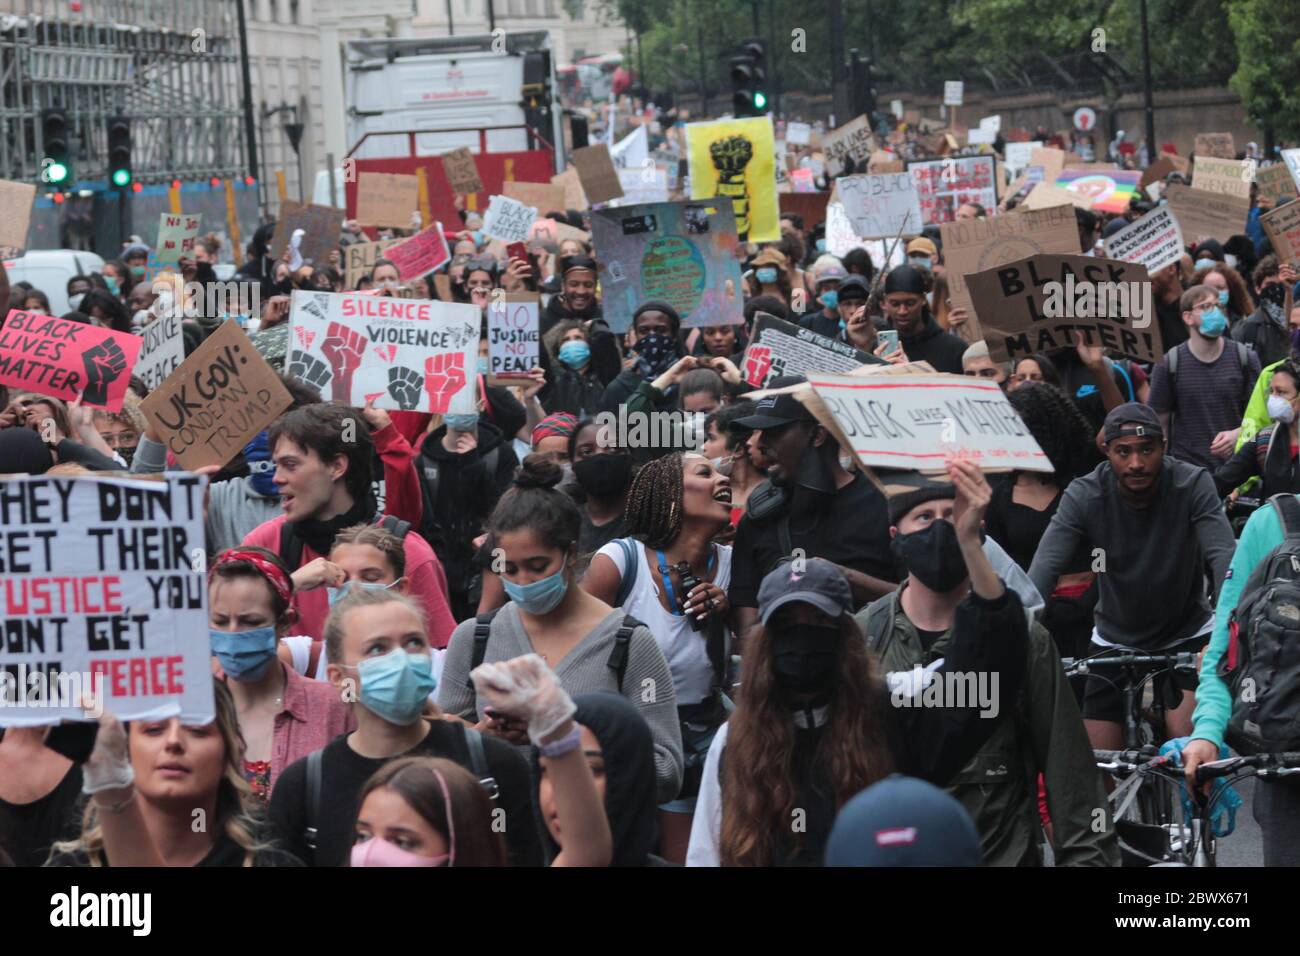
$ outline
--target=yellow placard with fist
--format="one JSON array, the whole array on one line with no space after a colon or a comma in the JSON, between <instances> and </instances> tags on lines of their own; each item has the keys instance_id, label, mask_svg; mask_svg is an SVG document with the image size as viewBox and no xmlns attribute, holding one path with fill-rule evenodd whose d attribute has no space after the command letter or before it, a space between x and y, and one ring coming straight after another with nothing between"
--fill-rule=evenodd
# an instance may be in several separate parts
<instances>
[{"instance_id":1,"label":"yellow placard with fist","mask_svg":"<svg viewBox=\"0 0 1300 956\"><path fill-rule=\"evenodd\" d=\"M756 242L776 241L780 239L778 198L776 185L775 142L771 120L767 116L745 119L686 124L691 195L693 200L721 197L732 198L738 234L741 239Z\"/></svg>"}]
</instances>

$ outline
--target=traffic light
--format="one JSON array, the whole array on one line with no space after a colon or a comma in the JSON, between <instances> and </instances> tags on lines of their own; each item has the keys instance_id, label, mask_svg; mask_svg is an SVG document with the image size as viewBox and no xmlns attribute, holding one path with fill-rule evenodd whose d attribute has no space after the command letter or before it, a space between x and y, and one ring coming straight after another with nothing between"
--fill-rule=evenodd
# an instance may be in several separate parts
<instances>
[{"instance_id":1,"label":"traffic light","mask_svg":"<svg viewBox=\"0 0 1300 956\"><path fill-rule=\"evenodd\" d=\"M62 187L72 180L71 131L68 115L62 108L51 108L42 111L42 140L44 151L41 167L41 179L50 186Z\"/></svg>"},{"instance_id":2,"label":"traffic light","mask_svg":"<svg viewBox=\"0 0 1300 956\"><path fill-rule=\"evenodd\" d=\"M733 112L736 117L749 117L765 115L768 109L765 47L760 39L751 39L742 44L739 54L731 58L731 75L733 90Z\"/></svg>"},{"instance_id":3,"label":"traffic light","mask_svg":"<svg viewBox=\"0 0 1300 956\"><path fill-rule=\"evenodd\" d=\"M133 177L131 166L131 151L132 147L130 122L129 118L122 116L114 116L108 120L107 131L109 179L114 186L124 189L131 184Z\"/></svg>"},{"instance_id":4,"label":"traffic light","mask_svg":"<svg viewBox=\"0 0 1300 956\"><path fill-rule=\"evenodd\" d=\"M868 56L859 53L858 49L849 50L850 88L854 115L863 115L867 116L873 130L878 129L879 125L877 90L874 85L879 81L891 79L888 75L880 72L875 68Z\"/></svg>"}]
</instances>

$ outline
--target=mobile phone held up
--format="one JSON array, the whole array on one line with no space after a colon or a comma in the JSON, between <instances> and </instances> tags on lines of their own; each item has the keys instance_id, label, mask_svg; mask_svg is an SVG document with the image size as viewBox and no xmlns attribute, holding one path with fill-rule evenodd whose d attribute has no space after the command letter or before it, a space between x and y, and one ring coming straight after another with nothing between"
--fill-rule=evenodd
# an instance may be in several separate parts
<instances>
[{"instance_id":1,"label":"mobile phone held up","mask_svg":"<svg viewBox=\"0 0 1300 956\"><path fill-rule=\"evenodd\" d=\"M899 334L897 330L887 329L878 332L878 341L885 346L882 354L889 355L898 351L900 347L899 338Z\"/></svg>"}]
</instances>

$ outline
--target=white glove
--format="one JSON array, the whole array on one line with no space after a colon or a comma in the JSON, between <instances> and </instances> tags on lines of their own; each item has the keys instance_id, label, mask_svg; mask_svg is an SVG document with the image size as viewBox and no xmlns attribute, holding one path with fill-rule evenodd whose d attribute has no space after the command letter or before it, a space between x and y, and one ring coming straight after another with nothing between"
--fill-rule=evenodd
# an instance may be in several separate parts
<instances>
[{"instance_id":1,"label":"white glove","mask_svg":"<svg viewBox=\"0 0 1300 956\"><path fill-rule=\"evenodd\" d=\"M289 244L289 258L288 263L292 271L296 271L301 268L304 263L303 258L300 253L300 248L302 240L305 235L305 230L301 229L297 229L292 234Z\"/></svg>"},{"instance_id":2,"label":"white glove","mask_svg":"<svg viewBox=\"0 0 1300 956\"><path fill-rule=\"evenodd\" d=\"M470 674L477 691L495 710L527 722L529 738L537 745L576 713L576 706L545 661L537 654L529 654L506 661L481 665Z\"/></svg>"},{"instance_id":3,"label":"white glove","mask_svg":"<svg viewBox=\"0 0 1300 956\"><path fill-rule=\"evenodd\" d=\"M103 790L123 788L132 784L134 780L134 772L129 760L126 731L120 721L106 710L99 719L99 728L92 753L83 765L83 794L93 794Z\"/></svg>"}]
</instances>

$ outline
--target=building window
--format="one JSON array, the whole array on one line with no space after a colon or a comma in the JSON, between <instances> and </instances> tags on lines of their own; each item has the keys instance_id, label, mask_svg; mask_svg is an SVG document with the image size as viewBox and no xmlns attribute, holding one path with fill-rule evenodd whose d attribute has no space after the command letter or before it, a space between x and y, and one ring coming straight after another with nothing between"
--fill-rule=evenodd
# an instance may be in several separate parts
<instances>
[{"instance_id":1,"label":"building window","mask_svg":"<svg viewBox=\"0 0 1300 956\"><path fill-rule=\"evenodd\" d=\"M464 0L464 14L469 17L472 13L472 0Z\"/></svg>"}]
</instances>

